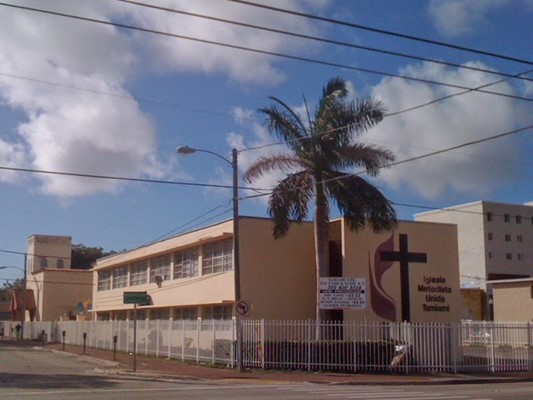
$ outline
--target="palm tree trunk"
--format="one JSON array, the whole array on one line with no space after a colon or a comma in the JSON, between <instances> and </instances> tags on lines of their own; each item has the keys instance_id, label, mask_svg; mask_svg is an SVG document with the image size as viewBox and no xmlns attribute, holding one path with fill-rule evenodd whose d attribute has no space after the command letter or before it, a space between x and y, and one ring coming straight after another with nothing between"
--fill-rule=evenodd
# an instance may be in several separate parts
<instances>
[{"instance_id":1,"label":"palm tree trunk","mask_svg":"<svg viewBox=\"0 0 533 400\"><path fill-rule=\"evenodd\" d=\"M327 202L321 181L316 186L316 201L314 221L315 256L316 260L316 277L317 281L316 304L316 316L317 322L327 319L327 310L320 310L319 302L320 290L320 277L329 277L329 232Z\"/></svg>"}]
</instances>

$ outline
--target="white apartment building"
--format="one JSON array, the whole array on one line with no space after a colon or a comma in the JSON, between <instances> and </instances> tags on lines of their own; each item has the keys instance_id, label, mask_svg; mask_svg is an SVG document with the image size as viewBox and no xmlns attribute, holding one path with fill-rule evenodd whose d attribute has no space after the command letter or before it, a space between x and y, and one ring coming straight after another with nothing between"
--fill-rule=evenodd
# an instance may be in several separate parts
<instances>
[{"instance_id":1,"label":"white apartment building","mask_svg":"<svg viewBox=\"0 0 533 400\"><path fill-rule=\"evenodd\" d=\"M456 224L458 231L458 244L460 277L461 287L465 288L478 287L485 289L487 280L518 279L522 278L533 277L533 201L522 205L501 203L485 201L476 202L448 207L446 209L420 213L414 215L416 221L438 222Z\"/></svg>"}]
</instances>

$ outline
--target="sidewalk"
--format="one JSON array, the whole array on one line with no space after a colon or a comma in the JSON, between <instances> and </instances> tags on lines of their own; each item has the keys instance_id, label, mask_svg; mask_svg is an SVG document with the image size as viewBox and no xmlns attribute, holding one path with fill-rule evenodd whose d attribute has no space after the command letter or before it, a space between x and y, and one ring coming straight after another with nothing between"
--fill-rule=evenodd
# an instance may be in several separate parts
<instances>
[{"instance_id":1,"label":"sidewalk","mask_svg":"<svg viewBox=\"0 0 533 400\"><path fill-rule=\"evenodd\" d=\"M86 348L86 355L83 354L83 347L66 345L64 351L62 344L48 344L43 348L50 351L66 353L80 357L89 357L107 361L104 367L107 373L131 377L149 379L172 379L247 382L298 382L361 385L414 385L484 383L533 381L533 372L469 374L451 374L447 373L425 374L386 373L379 374L355 373L307 372L303 371L245 370L240 373L234 369L208 365L200 365L162 358L149 357L142 355L137 355L135 372L133 372L133 357L126 354L117 352L115 361L112 351L92 348ZM11 341L9 345L34 346L42 347L39 342L23 342Z\"/></svg>"}]
</instances>

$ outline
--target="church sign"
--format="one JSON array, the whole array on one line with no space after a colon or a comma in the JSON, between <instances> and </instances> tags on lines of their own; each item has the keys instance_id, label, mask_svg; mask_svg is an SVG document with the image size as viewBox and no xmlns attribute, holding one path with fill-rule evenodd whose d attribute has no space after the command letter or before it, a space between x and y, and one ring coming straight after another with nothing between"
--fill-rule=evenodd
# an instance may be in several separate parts
<instances>
[{"instance_id":1,"label":"church sign","mask_svg":"<svg viewBox=\"0 0 533 400\"><path fill-rule=\"evenodd\" d=\"M326 310L345 309L349 309L364 310L366 307L366 280L363 278L337 277L320 278L320 293L319 302L320 309Z\"/></svg>"}]
</instances>

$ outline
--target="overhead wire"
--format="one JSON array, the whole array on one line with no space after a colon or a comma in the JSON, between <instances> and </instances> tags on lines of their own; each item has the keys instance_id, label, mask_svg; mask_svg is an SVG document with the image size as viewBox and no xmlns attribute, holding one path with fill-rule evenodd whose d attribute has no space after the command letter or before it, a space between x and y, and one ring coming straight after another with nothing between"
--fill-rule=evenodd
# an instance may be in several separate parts
<instances>
[{"instance_id":1,"label":"overhead wire","mask_svg":"<svg viewBox=\"0 0 533 400\"><path fill-rule=\"evenodd\" d=\"M435 40L413 35L367 26L337 19L324 17L268 5L244 0L226 0L228 1L273 11L297 16L329 23L372 32L381 34L420 42L437 46L445 47L466 52L482 55L533 66L533 61L482 50L473 48Z\"/></svg>"},{"instance_id":2,"label":"overhead wire","mask_svg":"<svg viewBox=\"0 0 533 400\"><path fill-rule=\"evenodd\" d=\"M533 125L529 125L524 127L515 129L481 139L471 141L460 144L417 156L410 157L406 159L390 163L385 166L375 168L378 170L392 167L426 158L445 153L462 148L474 145L501 138L532 129ZM346 177L361 175L366 173L366 171L359 171L347 175L323 181L324 183L346 179ZM267 196L273 193L271 189L267 193L257 194L243 197L243 199L249 199ZM300 190L302 186L298 187L292 188L289 190Z\"/></svg>"},{"instance_id":3,"label":"overhead wire","mask_svg":"<svg viewBox=\"0 0 533 400\"><path fill-rule=\"evenodd\" d=\"M90 178L96 178L115 179L135 181L154 183L186 184L193 186L206 186L215 187L230 188L230 186L219 185L197 184L192 183L176 182L162 181L141 179L129 178L110 177L93 175L83 174L72 174L68 173L67 175L82 176ZM24 169L20 169L6 168L0 167L0 169L9 169L30 172L55 173L62 174L66 174L52 171L43 171ZM455 96L477 90L473 88L466 88L468 89L464 92L457 93L449 96L445 96L443 99ZM417 107L415 108L420 108L427 105L435 103L437 101L433 101ZM242 189L264 190L268 190L266 189L244 188ZM516 77L523 74L516 74L509 77ZM483 87L489 86L496 83L491 83L491 84L481 86ZM429 154L430 155L438 154L443 151L438 152ZM401 112L405 112L414 108L406 110L402 110ZM386 115L389 116L395 115L398 113ZM92 21L95 22L106 22L104 21ZM128 98L128 96L123 96L124 98ZM1 6L6 4L0 3ZM420 158L429 156L425 155ZM500 94L498 93L492 93L495 94ZM527 98L526 98L528 100L532 100ZM246 149L241 150L245 151ZM407 160L402 161L406 162ZM497 83L502 81L498 81ZM140 28L142 30L144 29Z\"/></svg>"},{"instance_id":4,"label":"overhead wire","mask_svg":"<svg viewBox=\"0 0 533 400\"><path fill-rule=\"evenodd\" d=\"M343 47L347 47L372 52L432 63L454 67L459 69L463 69L517 79L529 81L533 81L533 78L522 77L519 75L506 73L488 69L482 68L440 60L394 51L386 50L374 47L359 45L347 42L325 38L258 25L222 18L165 7L131 0L115 0L115 1L152 9L209 20L262 31L324 43L331 44Z\"/></svg>"},{"instance_id":5,"label":"overhead wire","mask_svg":"<svg viewBox=\"0 0 533 400\"><path fill-rule=\"evenodd\" d=\"M211 40L198 38L129 25L121 23L101 20L97 19L59 12L28 7L4 3L0 2L0 6L10 7L30 11L90 22L132 30L197 42L212 45L266 55L306 62L321 65L334 67L388 77L394 77L417 82L468 90L473 88L460 85L420 78L399 74L348 65L305 57L286 54L227 43ZM512 95L505 93L482 90L478 90L478 92L526 101L533 101L533 98Z\"/></svg>"}]
</instances>

